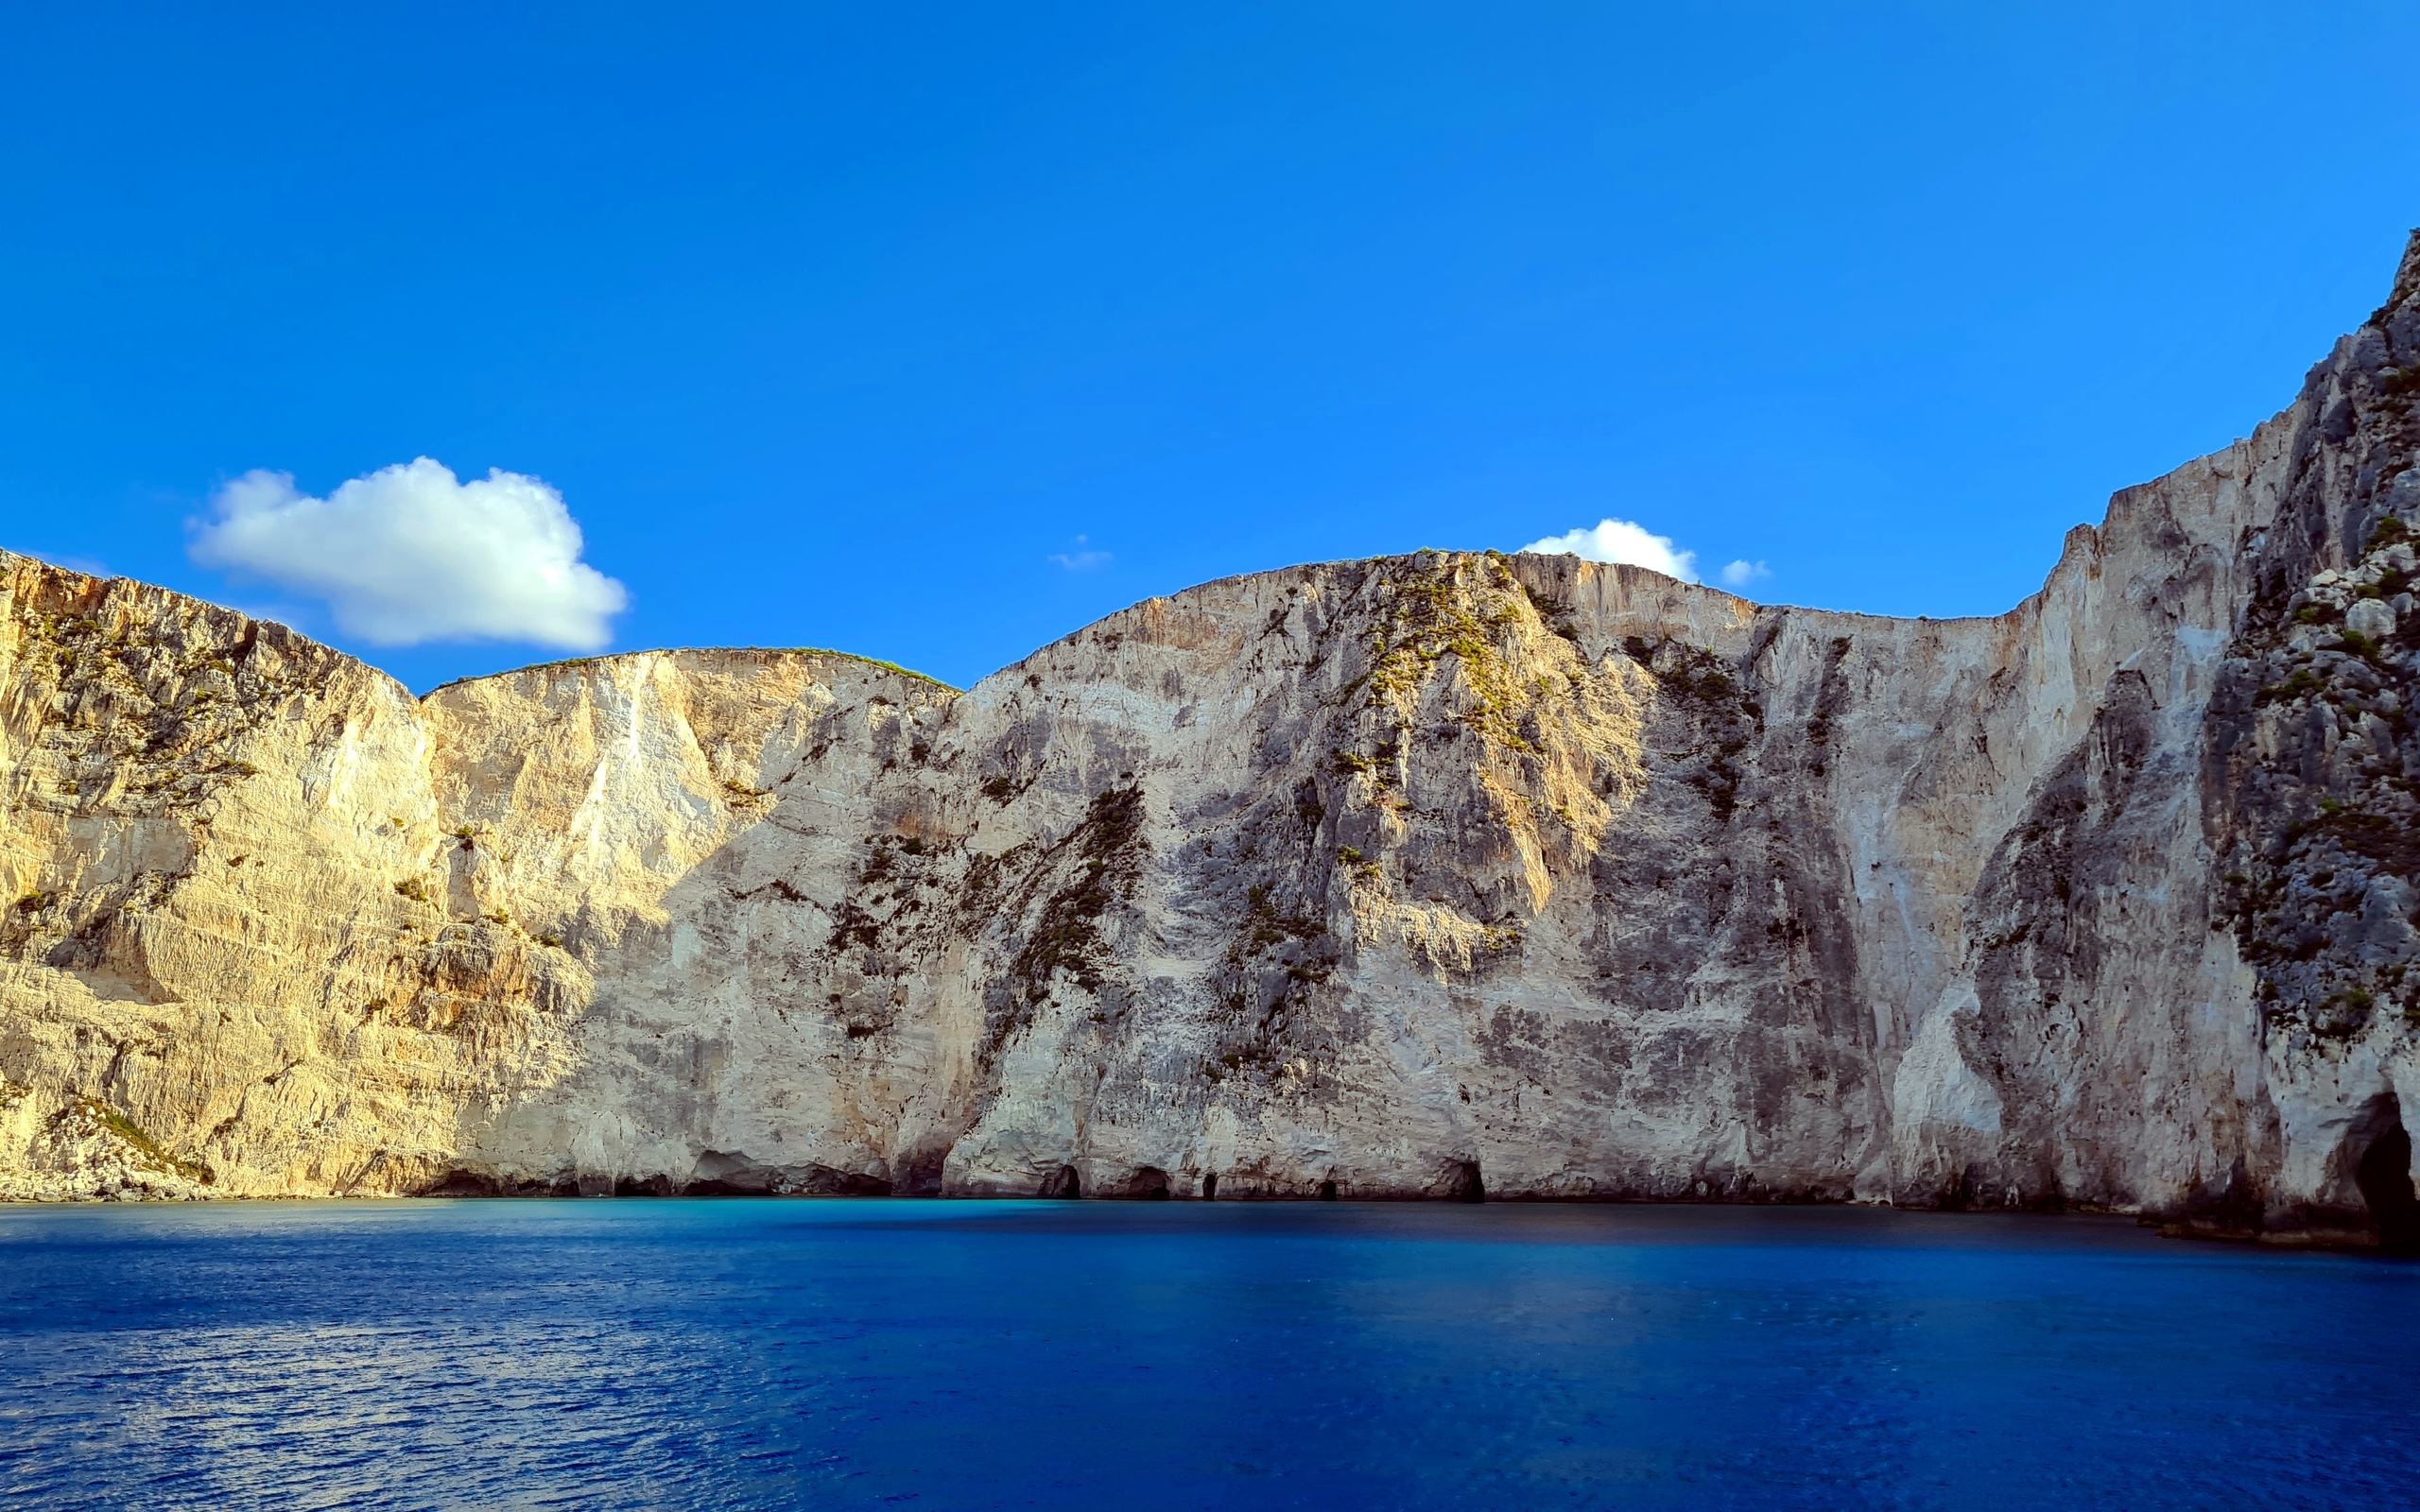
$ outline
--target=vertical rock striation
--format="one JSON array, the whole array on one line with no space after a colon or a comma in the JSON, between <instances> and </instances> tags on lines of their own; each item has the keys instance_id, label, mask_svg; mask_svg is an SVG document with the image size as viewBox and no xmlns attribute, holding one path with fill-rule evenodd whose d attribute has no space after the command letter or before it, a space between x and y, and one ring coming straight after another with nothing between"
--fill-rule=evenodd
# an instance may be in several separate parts
<instances>
[{"instance_id":1,"label":"vertical rock striation","mask_svg":"<svg viewBox=\"0 0 2420 1512\"><path fill-rule=\"evenodd\" d=\"M2123 1209L2204 1231L2403 1246L2420 1240L2403 1110L2420 1091L2420 803L2413 672L2420 667L2420 241L2384 307L2311 373L2294 405L2231 448L2116 496L2100 527L2077 527L2041 593L1996 619L1909 622L1778 607L1576 558L1436 553L1256 574L1144 602L958 693L881 664L820 651L658 651L538 667L412 696L383 675L279 627L140 585L1 557L0 755L10 808L0 840L0 1195L690 1192L990 1194L1629 1197Z\"/></svg>"}]
</instances>

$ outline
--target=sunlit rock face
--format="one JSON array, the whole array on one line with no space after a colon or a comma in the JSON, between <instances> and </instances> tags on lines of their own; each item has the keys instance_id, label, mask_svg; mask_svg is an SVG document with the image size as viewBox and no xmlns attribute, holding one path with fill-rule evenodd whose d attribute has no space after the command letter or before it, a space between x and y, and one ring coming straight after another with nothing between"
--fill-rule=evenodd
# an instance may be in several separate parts
<instances>
[{"instance_id":1,"label":"sunlit rock face","mask_svg":"<svg viewBox=\"0 0 2420 1512\"><path fill-rule=\"evenodd\" d=\"M413 696L382 674L282 628L154 589L1 557L0 735L11 805L0 842L0 1195L721 1193L1636 1198L2119 1208L2213 1231L2399 1246L2416 1237L2404 1110L2420 1098L2420 863L2413 576L2420 573L2420 255L2408 255L2393 299L2247 440L2115 498L2100 528L2078 527L2041 593L1997 619L1912 622L1763 606L1640 570L1558 558L1431 553L1232 578L1134 606L959 694L885 665L820 651L656 651L542 666Z\"/></svg>"}]
</instances>

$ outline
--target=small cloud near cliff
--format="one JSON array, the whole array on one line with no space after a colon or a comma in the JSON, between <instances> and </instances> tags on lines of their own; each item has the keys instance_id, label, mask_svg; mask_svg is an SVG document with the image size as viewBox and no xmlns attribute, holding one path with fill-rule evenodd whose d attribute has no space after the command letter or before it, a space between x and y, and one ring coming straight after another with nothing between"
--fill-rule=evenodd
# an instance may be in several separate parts
<instances>
[{"instance_id":1,"label":"small cloud near cliff","mask_svg":"<svg viewBox=\"0 0 2420 1512\"><path fill-rule=\"evenodd\" d=\"M105 563L97 559L76 555L52 553L36 547L16 547L22 555L28 556L59 568L95 577L106 578L113 576Z\"/></svg>"},{"instance_id":2,"label":"small cloud near cliff","mask_svg":"<svg viewBox=\"0 0 2420 1512\"><path fill-rule=\"evenodd\" d=\"M1074 540L1075 550L1067 553L1052 554L1049 559L1067 571L1088 571L1106 565L1114 559L1111 552L1089 548L1087 536L1078 535Z\"/></svg>"},{"instance_id":3,"label":"small cloud near cliff","mask_svg":"<svg viewBox=\"0 0 2420 1512\"><path fill-rule=\"evenodd\" d=\"M1735 589L1744 589L1754 582L1772 576L1772 572L1763 560L1752 562L1742 559L1736 559L1720 570L1720 578L1725 586Z\"/></svg>"},{"instance_id":4,"label":"small cloud near cliff","mask_svg":"<svg viewBox=\"0 0 2420 1512\"><path fill-rule=\"evenodd\" d=\"M1595 526L1534 541L1519 549L1527 553L1572 555L1593 561L1642 566L1685 582L1698 582L1694 552L1678 549L1670 538L1653 534L1635 523L1607 518Z\"/></svg>"},{"instance_id":5,"label":"small cloud near cliff","mask_svg":"<svg viewBox=\"0 0 2420 1512\"><path fill-rule=\"evenodd\" d=\"M535 477L497 470L467 484L431 458L423 457L347 481L322 499L301 493L289 474L257 470L223 486L213 498L213 518L198 525L190 555L202 565L238 572L326 602L338 627L373 644L410 645L433 641L496 640L583 650L599 649L611 640L610 618L628 605L624 586L580 561L582 536L558 490Z\"/></svg>"}]
</instances>

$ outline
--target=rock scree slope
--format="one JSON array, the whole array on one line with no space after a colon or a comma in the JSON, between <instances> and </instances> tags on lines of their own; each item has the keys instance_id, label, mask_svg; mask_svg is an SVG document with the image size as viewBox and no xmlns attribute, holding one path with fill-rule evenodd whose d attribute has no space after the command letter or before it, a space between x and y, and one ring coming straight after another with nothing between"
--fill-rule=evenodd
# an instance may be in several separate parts
<instances>
[{"instance_id":1,"label":"rock scree slope","mask_svg":"<svg viewBox=\"0 0 2420 1512\"><path fill-rule=\"evenodd\" d=\"M1137 604L959 693L885 664L818 651L666 650L555 663L411 695L380 672L281 627L160 590L1 555L0 1195L20 1198L293 1194L707 1193L1807 1200L2134 1211L2199 1231L2408 1248L2420 1240L2405 1109L2420 1106L2420 236L2382 309L2312 370L2292 405L2236 445L2113 498L2103 525L2076 527L2042 591L1998 618L1915 622L1754 604L1643 570L1561 558L1439 552L1253 574Z\"/></svg>"}]
</instances>

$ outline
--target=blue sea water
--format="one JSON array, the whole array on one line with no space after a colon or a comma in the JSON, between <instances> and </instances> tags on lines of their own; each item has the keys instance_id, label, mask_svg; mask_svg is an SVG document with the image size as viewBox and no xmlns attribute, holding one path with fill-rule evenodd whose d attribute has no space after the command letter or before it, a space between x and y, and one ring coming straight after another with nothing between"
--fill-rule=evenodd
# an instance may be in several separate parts
<instances>
[{"instance_id":1,"label":"blue sea water","mask_svg":"<svg viewBox=\"0 0 2420 1512\"><path fill-rule=\"evenodd\" d=\"M2163 1241L2121 1220L1737 1208L619 1200L0 1209L0 1505L180 1507L2408 1507L2420 1503L2420 1265Z\"/></svg>"}]
</instances>

